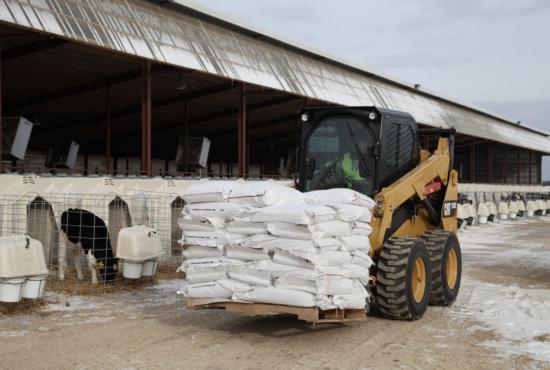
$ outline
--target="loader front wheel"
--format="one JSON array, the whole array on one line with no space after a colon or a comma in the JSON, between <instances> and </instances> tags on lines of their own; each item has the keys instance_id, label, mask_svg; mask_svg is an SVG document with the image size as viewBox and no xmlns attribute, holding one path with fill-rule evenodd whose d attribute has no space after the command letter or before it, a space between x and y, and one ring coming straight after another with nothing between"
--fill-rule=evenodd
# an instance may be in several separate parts
<instances>
[{"instance_id":1,"label":"loader front wheel","mask_svg":"<svg viewBox=\"0 0 550 370\"><path fill-rule=\"evenodd\" d=\"M461 270L462 266L460 245L457 237L452 233L441 230L433 230L425 233L422 238L424 239L430 255L431 271L431 285L430 304L440 306L449 306L457 299L461 281Z\"/></svg>"},{"instance_id":2,"label":"loader front wheel","mask_svg":"<svg viewBox=\"0 0 550 370\"><path fill-rule=\"evenodd\" d=\"M415 320L423 316L429 303L431 277L429 253L422 239L408 238L390 238L382 246L378 261L377 268L376 301L383 316L387 318L402 320Z\"/></svg>"}]
</instances>

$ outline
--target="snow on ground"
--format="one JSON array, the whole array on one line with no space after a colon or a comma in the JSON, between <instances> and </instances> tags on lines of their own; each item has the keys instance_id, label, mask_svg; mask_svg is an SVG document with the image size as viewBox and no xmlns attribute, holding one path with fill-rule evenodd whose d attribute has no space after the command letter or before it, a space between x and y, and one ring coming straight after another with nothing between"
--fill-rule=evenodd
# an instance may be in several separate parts
<instances>
[{"instance_id":1,"label":"snow on ground","mask_svg":"<svg viewBox=\"0 0 550 370\"><path fill-rule=\"evenodd\" d=\"M39 314L58 314L53 316L49 327L43 327L44 331L78 325L85 323L105 323L110 322L121 316L136 320L142 316L143 310L147 310L147 317L156 317L155 308L171 304L181 300L176 294L181 284L181 279L174 279L170 280L160 280L153 286L130 292L120 292L95 296L66 295L48 291L45 297L46 305L38 310ZM0 316L0 337L14 337L27 336L29 332L28 328L37 325L40 316L32 314L28 315ZM11 323L19 323L20 330L3 329Z\"/></svg>"},{"instance_id":2,"label":"snow on ground","mask_svg":"<svg viewBox=\"0 0 550 370\"><path fill-rule=\"evenodd\" d=\"M459 236L461 241L464 269L461 291L457 303L451 307L451 314L479 321L488 329L498 334L497 339L484 344L506 354L525 355L537 360L546 362L550 360L550 274L542 274L542 280L534 278L530 271L543 268L550 273L550 220L546 217L533 220L525 220L472 227L461 232ZM483 279L484 270L496 266L509 273L511 279ZM516 276L521 277L527 276L528 284L513 283Z\"/></svg>"}]
</instances>

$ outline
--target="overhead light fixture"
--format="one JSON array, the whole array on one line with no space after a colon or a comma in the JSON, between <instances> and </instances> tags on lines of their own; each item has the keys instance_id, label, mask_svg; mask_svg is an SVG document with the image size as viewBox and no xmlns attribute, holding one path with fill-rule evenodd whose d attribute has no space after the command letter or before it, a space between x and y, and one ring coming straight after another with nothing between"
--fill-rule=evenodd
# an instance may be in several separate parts
<instances>
[{"instance_id":1,"label":"overhead light fixture","mask_svg":"<svg viewBox=\"0 0 550 370\"><path fill-rule=\"evenodd\" d=\"M185 81L184 76L182 73L179 78L179 82L177 88L179 90L185 90L187 89L187 85Z\"/></svg>"}]
</instances>

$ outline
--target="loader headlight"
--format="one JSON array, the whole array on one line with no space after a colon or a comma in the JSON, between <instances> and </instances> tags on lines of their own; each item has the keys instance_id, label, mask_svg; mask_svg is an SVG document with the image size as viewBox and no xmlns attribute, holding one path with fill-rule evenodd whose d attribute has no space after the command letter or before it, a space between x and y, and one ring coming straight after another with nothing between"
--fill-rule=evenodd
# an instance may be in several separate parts
<instances>
[{"instance_id":1,"label":"loader headlight","mask_svg":"<svg viewBox=\"0 0 550 370\"><path fill-rule=\"evenodd\" d=\"M377 116L376 112L371 111L368 115L368 117L370 120L374 120L378 117Z\"/></svg>"},{"instance_id":2,"label":"loader headlight","mask_svg":"<svg viewBox=\"0 0 550 370\"><path fill-rule=\"evenodd\" d=\"M303 122L307 122L309 119L309 114L307 113L303 113L301 116L301 121Z\"/></svg>"}]
</instances>

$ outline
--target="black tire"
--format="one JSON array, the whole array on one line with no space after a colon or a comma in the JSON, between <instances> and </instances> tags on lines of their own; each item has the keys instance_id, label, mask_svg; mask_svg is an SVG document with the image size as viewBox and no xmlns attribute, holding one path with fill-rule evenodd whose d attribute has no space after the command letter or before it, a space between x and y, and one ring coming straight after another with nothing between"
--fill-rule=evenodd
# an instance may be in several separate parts
<instances>
[{"instance_id":1,"label":"black tire","mask_svg":"<svg viewBox=\"0 0 550 370\"><path fill-rule=\"evenodd\" d=\"M410 238L398 238L394 237L387 240L382 247L380 253L377 265L376 302L383 316L387 318L401 320L416 320L423 316L428 306L430 294L430 264L428 251L422 239ZM415 299L413 287L413 273L418 259L423 267L424 281L422 294Z\"/></svg>"},{"instance_id":2,"label":"black tire","mask_svg":"<svg viewBox=\"0 0 550 370\"><path fill-rule=\"evenodd\" d=\"M430 255L431 271L431 285L430 304L438 306L448 306L454 303L458 295L460 287L462 265L460 244L455 234L441 230L432 230L425 233L422 238L424 239ZM451 276L456 275L453 282L448 280L447 268L455 263L456 274L452 273ZM452 263L452 259L457 260ZM453 250L455 257L452 256Z\"/></svg>"}]
</instances>

